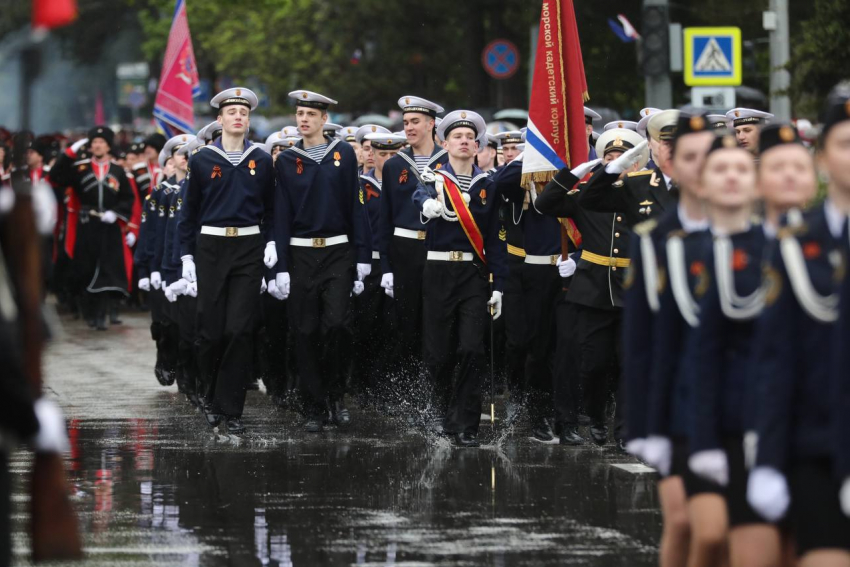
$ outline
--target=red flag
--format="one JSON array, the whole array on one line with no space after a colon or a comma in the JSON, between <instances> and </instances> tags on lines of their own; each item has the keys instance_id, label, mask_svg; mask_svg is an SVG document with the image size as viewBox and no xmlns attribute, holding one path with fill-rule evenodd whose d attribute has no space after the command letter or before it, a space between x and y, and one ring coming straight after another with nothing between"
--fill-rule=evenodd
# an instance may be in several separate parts
<instances>
[{"instance_id":1,"label":"red flag","mask_svg":"<svg viewBox=\"0 0 850 567\"><path fill-rule=\"evenodd\" d=\"M77 4L76 0L33 0L32 9L32 26L35 28L45 28L50 29L67 25L74 21L77 15Z\"/></svg>"},{"instance_id":2,"label":"red flag","mask_svg":"<svg viewBox=\"0 0 850 567\"><path fill-rule=\"evenodd\" d=\"M523 185L529 186L531 181L544 183L551 179L558 170L566 166L574 167L586 161L588 156L588 141L585 133L584 102L589 99L574 8L572 0L543 0L530 102L526 147L523 162Z\"/></svg>"},{"instance_id":3,"label":"red flag","mask_svg":"<svg viewBox=\"0 0 850 567\"><path fill-rule=\"evenodd\" d=\"M154 108L154 117L158 125L169 138L184 133L192 132L194 128L193 97L199 94L199 80L187 17L185 0L176 0L175 12L170 31Z\"/></svg>"},{"instance_id":4,"label":"red flag","mask_svg":"<svg viewBox=\"0 0 850 567\"><path fill-rule=\"evenodd\" d=\"M94 124L105 124L105 115L102 95L101 91L98 91L96 96L95 107L95 113Z\"/></svg>"}]
</instances>

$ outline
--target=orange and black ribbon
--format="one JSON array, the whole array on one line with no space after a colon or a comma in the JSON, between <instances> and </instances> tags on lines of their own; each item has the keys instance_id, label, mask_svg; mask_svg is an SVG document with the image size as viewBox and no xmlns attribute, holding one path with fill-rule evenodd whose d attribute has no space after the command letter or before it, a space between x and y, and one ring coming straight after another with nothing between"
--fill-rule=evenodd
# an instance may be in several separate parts
<instances>
[{"instance_id":1,"label":"orange and black ribbon","mask_svg":"<svg viewBox=\"0 0 850 567\"><path fill-rule=\"evenodd\" d=\"M212 172L211 176L211 180L217 177L220 178L222 177L222 173L220 167L221 166L215 165Z\"/></svg>"},{"instance_id":2,"label":"orange and black ribbon","mask_svg":"<svg viewBox=\"0 0 850 567\"><path fill-rule=\"evenodd\" d=\"M365 186L366 192L366 201L368 201L373 197L380 197L380 193L373 188L371 184L367 183Z\"/></svg>"},{"instance_id":3,"label":"orange and black ribbon","mask_svg":"<svg viewBox=\"0 0 850 567\"><path fill-rule=\"evenodd\" d=\"M407 183L408 179L408 169L403 169L399 177L399 184L402 184Z\"/></svg>"},{"instance_id":4,"label":"orange and black ribbon","mask_svg":"<svg viewBox=\"0 0 850 567\"><path fill-rule=\"evenodd\" d=\"M301 158L297 158L296 161L296 171L298 175L302 174L304 169L303 162Z\"/></svg>"}]
</instances>

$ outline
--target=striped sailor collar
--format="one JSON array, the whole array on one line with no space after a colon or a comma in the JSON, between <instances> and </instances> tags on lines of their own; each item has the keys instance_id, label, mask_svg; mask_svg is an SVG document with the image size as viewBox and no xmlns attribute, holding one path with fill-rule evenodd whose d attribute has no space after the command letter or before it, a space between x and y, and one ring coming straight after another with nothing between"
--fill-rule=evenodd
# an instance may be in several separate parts
<instances>
[{"instance_id":1,"label":"striped sailor collar","mask_svg":"<svg viewBox=\"0 0 850 567\"><path fill-rule=\"evenodd\" d=\"M473 164L473 168L470 185L467 191L470 191L477 182L483 179L488 179L490 175L486 172L483 172L477 165ZM451 180L460 188L461 186L454 171L448 161L445 166L439 170L434 171L445 176Z\"/></svg>"},{"instance_id":2,"label":"striped sailor collar","mask_svg":"<svg viewBox=\"0 0 850 567\"><path fill-rule=\"evenodd\" d=\"M223 148L221 136L212 143L198 148L201 150L205 150L212 151L218 154L232 165L229 157L227 153ZM250 142L246 138L243 142L243 151L239 162L237 165L241 164L250 153L260 147Z\"/></svg>"},{"instance_id":3,"label":"striped sailor collar","mask_svg":"<svg viewBox=\"0 0 850 567\"><path fill-rule=\"evenodd\" d=\"M382 183L373 176L374 170L360 174L360 178L373 184L379 189L381 189Z\"/></svg>"},{"instance_id":4,"label":"striped sailor collar","mask_svg":"<svg viewBox=\"0 0 850 567\"><path fill-rule=\"evenodd\" d=\"M324 152L318 160L314 160L315 162L320 164L336 145L340 143L340 139L334 139L332 140L326 136L325 140L328 145ZM290 150L302 155L312 160L313 160L308 151L304 149L304 141L302 137L294 146L290 148Z\"/></svg>"}]
</instances>

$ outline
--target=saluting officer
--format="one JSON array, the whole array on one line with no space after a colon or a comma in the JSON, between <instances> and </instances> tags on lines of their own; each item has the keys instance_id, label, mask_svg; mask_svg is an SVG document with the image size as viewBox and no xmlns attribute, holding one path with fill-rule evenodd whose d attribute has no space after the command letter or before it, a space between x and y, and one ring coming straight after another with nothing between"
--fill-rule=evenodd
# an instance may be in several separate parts
<instances>
[{"instance_id":1,"label":"saluting officer","mask_svg":"<svg viewBox=\"0 0 850 567\"><path fill-rule=\"evenodd\" d=\"M277 195L275 206L276 231L281 260L276 277L276 298L285 299L291 294L289 317L298 355L299 386L305 402L306 432L322 432L330 404L333 418L339 426L350 424L350 415L344 404L344 385L339 379L338 354L354 281L361 281L371 273L371 239L358 178L358 163L353 148L346 143L323 135L323 127L328 118L327 109L337 101L303 89L289 93L295 102L299 133L304 136L295 146L279 155L276 163Z\"/></svg>"},{"instance_id":2,"label":"saluting officer","mask_svg":"<svg viewBox=\"0 0 850 567\"><path fill-rule=\"evenodd\" d=\"M467 109L448 113L438 128L438 135L444 142L450 157L446 166L427 175L412 197L425 218L427 257L424 274L423 351L433 389L433 416L444 423L433 423L433 428L454 435L456 445L467 447L479 446L477 435L481 414L483 376L486 369L484 343L489 309L495 319L501 315L503 285L507 273L504 244L498 238L498 207L500 202L492 179L473 164L478 145L486 139L486 124L480 115ZM493 293L488 292L488 271L493 277Z\"/></svg>"},{"instance_id":3,"label":"saluting officer","mask_svg":"<svg viewBox=\"0 0 850 567\"><path fill-rule=\"evenodd\" d=\"M209 424L215 428L224 420L228 432L236 434L245 431L241 419L248 383L252 379L253 319L258 302L264 264L270 268L278 262L272 227L274 200L274 183L272 157L247 140L251 112L258 104L256 95L246 88L238 87L222 91L210 103L219 112L217 120L222 126L222 137L201 149L191 157L178 229L180 241L183 278L190 282L198 282L197 322L198 364L206 400L204 410Z\"/></svg>"}]
</instances>

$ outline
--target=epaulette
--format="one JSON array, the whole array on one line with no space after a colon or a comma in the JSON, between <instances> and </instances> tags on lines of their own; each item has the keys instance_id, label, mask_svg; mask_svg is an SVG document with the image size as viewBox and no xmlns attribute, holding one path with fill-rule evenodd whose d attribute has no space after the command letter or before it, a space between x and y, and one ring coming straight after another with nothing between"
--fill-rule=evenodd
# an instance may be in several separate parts
<instances>
[{"instance_id":1,"label":"epaulette","mask_svg":"<svg viewBox=\"0 0 850 567\"><path fill-rule=\"evenodd\" d=\"M653 173L655 171L651 170L643 170L635 172L631 172L627 174L627 177L633 177L638 176L649 175Z\"/></svg>"},{"instance_id":2,"label":"epaulette","mask_svg":"<svg viewBox=\"0 0 850 567\"><path fill-rule=\"evenodd\" d=\"M132 170L135 171L139 169L146 168L147 166L148 165L144 162L138 162L132 166Z\"/></svg>"},{"instance_id":3,"label":"epaulette","mask_svg":"<svg viewBox=\"0 0 850 567\"><path fill-rule=\"evenodd\" d=\"M657 219L650 219L636 225L634 228L634 232L641 236L645 236L650 234L658 225Z\"/></svg>"},{"instance_id":4,"label":"epaulette","mask_svg":"<svg viewBox=\"0 0 850 567\"><path fill-rule=\"evenodd\" d=\"M193 150L190 155L194 155L198 153L201 149L200 147Z\"/></svg>"}]
</instances>

